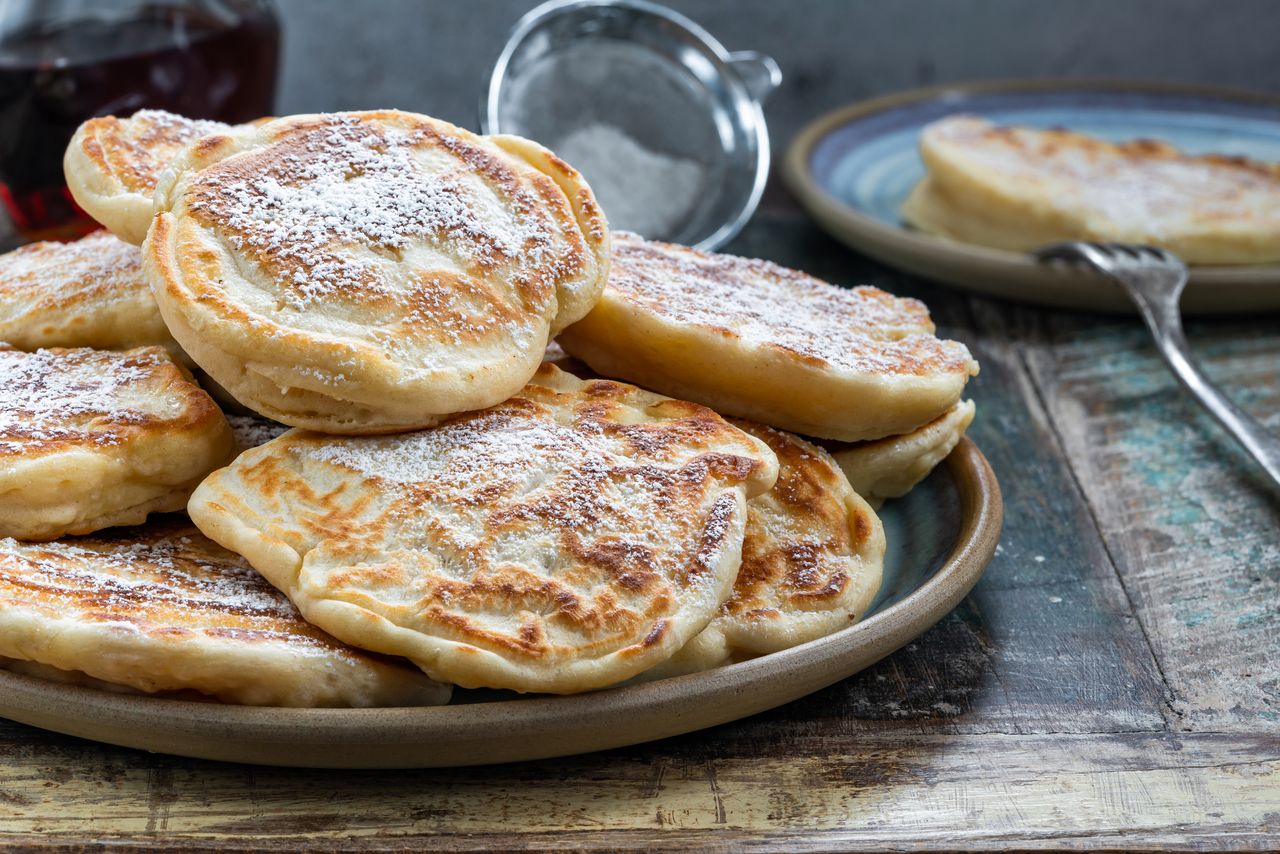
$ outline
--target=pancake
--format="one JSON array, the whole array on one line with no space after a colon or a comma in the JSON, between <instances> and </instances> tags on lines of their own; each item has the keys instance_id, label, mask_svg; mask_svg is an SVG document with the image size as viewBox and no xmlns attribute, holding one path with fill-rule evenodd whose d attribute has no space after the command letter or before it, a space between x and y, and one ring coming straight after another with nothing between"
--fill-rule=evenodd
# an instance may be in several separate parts
<instances>
[{"instance_id":1,"label":"pancake","mask_svg":"<svg viewBox=\"0 0 1280 854\"><path fill-rule=\"evenodd\" d=\"M181 509L197 482L232 455L233 437L225 419L211 399L163 349L154 347L115 352L81 349L54 349L25 353L0 344L0 535L32 540L48 540L68 534L85 534L110 526L142 523L149 513Z\"/></svg>"},{"instance_id":2,"label":"pancake","mask_svg":"<svg viewBox=\"0 0 1280 854\"><path fill-rule=\"evenodd\" d=\"M707 252L615 233L612 269L603 298L585 319L563 331L558 339L563 348L602 375L628 380L659 392L705 404L720 412L815 437L853 441L907 432L937 417L955 404L977 366L962 343L937 339L926 308L914 299L899 299L872 287L842 288L772 263Z\"/></svg>"},{"instance_id":3,"label":"pancake","mask_svg":"<svg viewBox=\"0 0 1280 854\"><path fill-rule=\"evenodd\" d=\"M206 135L227 132L231 126L219 122L190 119L160 110L141 110L126 118L107 116L88 120L78 128L64 155L64 171L68 186L76 202L91 216L124 241L136 245L142 244L154 213L153 198L159 176L179 152L190 143Z\"/></svg>"},{"instance_id":4,"label":"pancake","mask_svg":"<svg viewBox=\"0 0 1280 854\"><path fill-rule=\"evenodd\" d=\"M148 693L193 690L231 703L278 706L359 706L439 704L448 701L450 688L431 681L413 667L349 648L303 620L287 599L237 556L209 541L185 520L168 519L102 536L36 544L0 539L0 656L20 660L9 669L66 682L102 687L102 682Z\"/></svg>"},{"instance_id":5,"label":"pancake","mask_svg":"<svg viewBox=\"0 0 1280 854\"><path fill-rule=\"evenodd\" d=\"M165 326L145 278L138 247L123 242L106 231L98 231L71 243L40 242L0 255L0 340L22 350L56 347L90 347L100 349L123 349L152 345L163 346L180 359L184 356Z\"/></svg>"},{"instance_id":6,"label":"pancake","mask_svg":"<svg viewBox=\"0 0 1280 854\"><path fill-rule=\"evenodd\" d=\"M773 489L750 500L742 550L742 562L731 596L705 630L671 659L643 677L649 679L694 672L785 649L829 635L852 624L862 617L880 587L886 544L882 525L871 507L851 487L834 460L820 448L791 434L742 421L732 423L768 444L779 460L779 475Z\"/></svg>"},{"instance_id":7,"label":"pancake","mask_svg":"<svg viewBox=\"0 0 1280 854\"><path fill-rule=\"evenodd\" d=\"M571 694L620 682L668 658L700 632L728 597L740 563L746 500L770 488L778 463L767 445L731 426L706 408L610 381L582 381L545 364L525 390L497 407L457 417L433 429L385 437L333 437L297 430L242 454L232 465L211 475L193 494L188 511L205 534L241 555L292 599L307 619L354 646L409 658L435 679L464 686Z\"/></svg>"},{"instance_id":8,"label":"pancake","mask_svg":"<svg viewBox=\"0 0 1280 854\"><path fill-rule=\"evenodd\" d=\"M957 115L932 123L921 133L920 148L928 176L913 191L902 208L904 219L921 230L969 243L1022 252L1059 240L1113 241L1166 247L1190 264L1251 264L1280 262L1280 165L1212 154L1191 156L1164 142L1143 139L1117 143L1066 130L999 126L975 116Z\"/></svg>"},{"instance_id":9,"label":"pancake","mask_svg":"<svg viewBox=\"0 0 1280 854\"><path fill-rule=\"evenodd\" d=\"M957 445L974 417L975 407L972 401L962 401L934 421L909 433L865 442L849 444L828 443L827 448L855 491L875 507L879 507L884 500L903 496L928 475Z\"/></svg>"},{"instance_id":10,"label":"pancake","mask_svg":"<svg viewBox=\"0 0 1280 854\"><path fill-rule=\"evenodd\" d=\"M536 370L549 337L587 312L599 297L609 265L607 225L580 174L536 144L514 137L484 138L423 115L385 111L289 117L224 136L209 137L180 156L156 194L160 210L143 250L153 289L169 329L201 368L244 405L279 422L335 434L386 433L431 426L451 414L492 406L518 392Z\"/></svg>"}]
</instances>

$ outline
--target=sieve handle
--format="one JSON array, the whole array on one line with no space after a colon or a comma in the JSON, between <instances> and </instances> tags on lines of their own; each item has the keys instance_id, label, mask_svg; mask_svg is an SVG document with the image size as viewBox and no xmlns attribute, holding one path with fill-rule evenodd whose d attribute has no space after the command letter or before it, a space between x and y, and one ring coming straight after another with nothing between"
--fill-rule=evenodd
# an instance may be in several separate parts
<instances>
[{"instance_id":1,"label":"sieve handle","mask_svg":"<svg viewBox=\"0 0 1280 854\"><path fill-rule=\"evenodd\" d=\"M782 72L776 61L770 56L754 51L741 51L729 54L727 58L728 63L743 81L753 98L763 103L782 82Z\"/></svg>"}]
</instances>

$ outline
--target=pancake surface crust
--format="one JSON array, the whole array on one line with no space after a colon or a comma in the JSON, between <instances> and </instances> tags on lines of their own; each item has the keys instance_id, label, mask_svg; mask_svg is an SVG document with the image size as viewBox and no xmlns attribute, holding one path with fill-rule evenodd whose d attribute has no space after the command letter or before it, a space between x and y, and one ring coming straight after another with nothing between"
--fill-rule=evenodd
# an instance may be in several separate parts
<instances>
[{"instance_id":1,"label":"pancake surface crust","mask_svg":"<svg viewBox=\"0 0 1280 854\"><path fill-rule=\"evenodd\" d=\"M1069 130L998 126L977 116L957 115L934 122L922 131L920 147L928 175L912 192L901 210L906 220L919 229L965 242L1022 252L1059 240L1114 241L1162 246L1192 264L1251 264L1280 262L1280 166L1221 155L1185 155L1167 143L1145 139L1114 143Z\"/></svg>"},{"instance_id":2,"label":"pancake surface crust","mask_svg":"<svg viewBox=\"0 0 1280 854\"><path fill-rule=\"evenodd\" d=\"M558 336L563 348L603 375L629 380L662 393L707 404L717 411L811 436L852 441L906 432L924 424L954 405L977 366L962 343L937 339L925 306L914 299L899 299L872 287L842 288L769 262L711 253L615 233L613 264L605 294L593 312Z\"/></svg>"},{"instance_id":3,"label":"pancake surface crust","mask_svg":"<svg viewBox=\"0 0 1280 854\"><path fill-rule=\"evenodd\" d=\"M779 476L772 490L749 500L741 564L732 595L706 629L671 659L642 678L657 678L702 670L789 648L825 636L851 625L863 616L881 584L886 543L882 525L873 510L850 486L833 459L820 448L789 433L735 419L734 425L767 443L779 459Z\"/></svg>"},{"instance_id":4,"label":"pancake surface crust","mask_svg":"<svg viewBox=\"0 0 1280 854\"><path fill-rule=\"evenodd\" d=\"M70 243L42 242L29 244L0 256L0 339L21 350L32 350L44 347L91 347L99 349L121 349L152 345L163 346L182 359L181 351L164 324L143 272L139 249L102 230Z\"/></svg>"},{"instance_id":5,"label":"pancake surface crust","mask_svg":"<svg viewBox=\"0 0 1280 854\"><path fill-rule=\"evenodd\" d=\"M957 445L972 421L976 410L973 401L961 401L934 421L908 433L860 443L826 443L826 448L844 473L853 489L874 507L878 507L884 500L903 496L927 476Z\"/></svg>"},{"instance_id":6,"label":"pancake surface crust","mask_svg":"<svg viewBox=\"0 0 1280 854\"><path fill-rule=\"evenodd\" d=\"M0 535L43 541L67 534L85 534L109 526L141 523L149 513L181 509L197 482L232 455L233 439L227 421L210 398L163 349L154 347L115 352L81 349L54 349L25 353L0 345Z\"/></svg>"},{"instance_id":7,"label":"pancake surface crust","mask_svg":"<svg viewBox=\"0 0 1280 854\"><path fill-rule=\"evenodd\" d=\"M64 171L68 186L77 203L97 221L109 229L122 240L135 245L142 244L154 214L153 198L159 176L179 152L192 142L206 135L229 132L231 126L219 122L190 119L160 110L141 110L127 118L108 116L88 120L79 127L64 155Z\"/></svg>"},{"instance_id":8,"label":"pancake surface crust","mask_svg":"<svg viewBox=\"0 0 1280 854\"><path fill-rule=\"evenodd\" d=\"M230 702L250 705L303 706L427 705L448 702L450 688L431 681L415 668L349 648L303 620L294 607L242 559L203 537L188 521L169 519L103 536L36 544L0 539L0 655L65 671L63 681L100 680L148 693L193 690ZM29 668L15 663L9 668L21 672Z\"/></svg>"},{"instance_id":9,"label":"pancake surface crust","mask_svg":"<svg viewBox=\"0 0 1280 854\"><path fill-rule=\"evenodd\" d=\"M769 489L777 475L777 460L765 444L729 425L708 409L610 381L581 381L546 364L521 393L497 407L457 417L436 428L388 437L340 438L296 430L241 455L232 465L213 474L193 493L188 512L205 534L243 556L296 603L307 619L352 645L409 658L435 679L467 686L572 694L622 681L670 657L703 629L729 595L739 566L747 499Z\"/></svg>"},{"instance_id":10,"label":"pancake surface crust","mask_svg":"<svg viewBox=\"0 0 1280 854\"><path fill-rule=\"evenodd\" d=\"M159 210L144 248L144 260L162 313L172 333L197 363L240 402L279 422L332 433L386 433L429 426L452 414L496 404L519 391L536 370L549 337L587 312L599 297L609 266L609 230L589 188L578 173L538 145L515 137L481 137L438 120L409 113L382 111L289 117L202 141L180 156L156 193Z\"/></svg>"}]
</instances>

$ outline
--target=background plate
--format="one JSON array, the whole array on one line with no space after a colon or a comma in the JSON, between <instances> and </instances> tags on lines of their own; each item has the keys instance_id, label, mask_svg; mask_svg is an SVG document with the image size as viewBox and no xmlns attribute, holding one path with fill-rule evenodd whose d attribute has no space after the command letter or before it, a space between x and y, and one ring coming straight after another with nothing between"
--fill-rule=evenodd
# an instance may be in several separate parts
<instances>
[{"instance_id":1,"label":"background plate","mask_svg":"<svg viewBox=\"0 0 1280 854\"><path fill-rule=\"evenodd\" d=\"M1110 81L1005 81L922 89L858 103L827 115L805 128L792 144L784 161L784 177L802 204L828 232L852 247L893 266L946 283L994 295L1048 305L1108 311L1133 311L1125 296L1109 282L1086 273L1041 267L1022 254L961 243L909 229L901 221L900 206L913 186L925 175L917 149L919 133L926 124L956 112L975 113L994 121L1039 127L1061 126L1113 140L1158 137L1192 154L1216 152L1280 163L1280 98L1220 90ZM1195 266L1182 302L1188 313L1217 313L1280 308L1280 265Z\"/></svg>"},{"instance_id":2,"label":"background plate","mask_svg":"<svg viewBox=\"0 0 1280 854\"><path fill-rule=\"evenodd\" d=\"M702 673L566 697L522 697L507 692L457 691L453 703L445 707L382 709L273 709L122 695L48 682L0 670L0 716L59 732L147 750L208 759L301 767L394 768L483 764L560 756L621 746L680 734L744 717L786 703L854 674L909 642L951 610L975 584L994 552L1003 519L998 483L981 452L966 438L937 471L905 498L889 502L882 510L889 546L883 586L867 619L831 636L772 655Z\"/></svg>"}]
</instances>

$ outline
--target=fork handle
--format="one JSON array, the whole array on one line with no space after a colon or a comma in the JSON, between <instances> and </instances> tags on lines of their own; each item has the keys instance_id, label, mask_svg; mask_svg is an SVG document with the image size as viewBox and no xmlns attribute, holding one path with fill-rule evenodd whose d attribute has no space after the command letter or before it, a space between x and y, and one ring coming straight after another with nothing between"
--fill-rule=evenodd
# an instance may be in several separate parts
<instances>
[{"instance_id":1,"label":"fork handle","mask_svg":"<svg viewBox=\"0 0 1280 854\"><path fill-rule=\"evenodd\" d=\"M1143 318L1152 333L1162 357L1179 380L1258 462L1270 478L1276 490L1280 493L1280 440L1223 394L1194 361L1184 333L1176 300L1160 301L1149 300L1141 294L1135 294Z\"/></svg>"}]
</instances>

